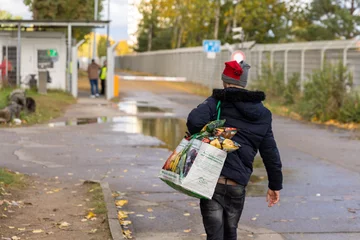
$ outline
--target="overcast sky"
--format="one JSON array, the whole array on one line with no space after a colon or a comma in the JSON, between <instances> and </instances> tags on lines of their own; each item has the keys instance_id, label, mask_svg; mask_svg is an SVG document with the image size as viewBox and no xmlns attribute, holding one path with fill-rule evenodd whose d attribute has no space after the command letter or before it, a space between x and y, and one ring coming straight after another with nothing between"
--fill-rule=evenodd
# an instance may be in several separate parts
<instances>
[{"instance_id":1,"label":"overcast sky","mask_svg":"<svg viewBox=\"0 0 360 240\"><path fill-rule=\"evenodd\" d=\"M111 37L115 40L123 40L128 39L127 29L128 25L128 0L110 0L111 7L110 8L111 27L110 32ZM16 16L20 16L24 19L31 19L32 15L27 6L23 5L23 0L0 0L0 10L5 10ZM107 19L107 12L108 0L104 0L105 9L102 15L102 19ZM98 32L102 33L106 33L106 29L98 29Z\"/></svg>"}]
</instances>

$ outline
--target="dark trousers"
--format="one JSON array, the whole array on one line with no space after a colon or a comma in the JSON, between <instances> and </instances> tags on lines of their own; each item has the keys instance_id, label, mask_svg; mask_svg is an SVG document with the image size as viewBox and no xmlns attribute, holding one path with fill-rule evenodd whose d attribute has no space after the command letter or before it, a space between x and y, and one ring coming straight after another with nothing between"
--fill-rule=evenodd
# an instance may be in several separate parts
<instances>
[{"instance_id":1,"label":"dark trousers","mask_svg":"<svg viewBox=\"0 0 360 240\"><path fill-rule=\"evenodd\" d=\"M106 80L101 80L103 79L100 80L101 84L101 95L105 95L106 84Z\"/></svg>"},{"instance_id":2,"label":"dark trousers","mask_svg":"<svg viewBox=\"0 0 360 240\"><path fill-rule=\"evenodd\" d=\"M91 91L91 95L94 95L99 94L98 85L98 79L90 79Z\"/></svg>"},{"instance_id":3,"label":"dark trousers","mask_svg":"<svg viewBox=\"0 0 360 240\"><path fill-rule=\"evenodd\" d=\"M239 185L234 186L230 185L221 184L217 184L214 195L212 200L207 200L201 199L200 202L201 213L203 218L203 222L207 236L207 240L237 240L237 231L238 223L240 219L244 205L245 199L245 186Z\"/></svg>"}]
</instances>

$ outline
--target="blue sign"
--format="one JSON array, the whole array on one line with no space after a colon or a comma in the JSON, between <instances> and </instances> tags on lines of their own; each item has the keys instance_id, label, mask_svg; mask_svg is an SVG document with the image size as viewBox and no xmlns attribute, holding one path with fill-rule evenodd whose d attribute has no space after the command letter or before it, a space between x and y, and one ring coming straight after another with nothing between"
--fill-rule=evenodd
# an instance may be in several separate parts
<instances>
[{"instance_id":1,"label":"blue sign","mask_svg":"<svg viewBox=\"0 0 360 240\"><path fill-rule=\"evenodd\" d=\"M216 53L221 51L221 41L217 40L203 40L203 46L204 52L214 52Z\"/></svg>"}]
</instances>

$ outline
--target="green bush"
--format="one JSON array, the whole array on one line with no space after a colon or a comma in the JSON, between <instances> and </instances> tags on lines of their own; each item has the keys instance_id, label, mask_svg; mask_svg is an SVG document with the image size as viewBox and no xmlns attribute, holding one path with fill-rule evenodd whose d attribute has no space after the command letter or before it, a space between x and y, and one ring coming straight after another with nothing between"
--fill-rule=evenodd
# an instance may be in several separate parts
<instances>
[{"instance_id":1,"label":"green bush","mask_svg":"<svg viewBox=\"0 0 360 240\"><path fill-rule=\"evenodd\" d=\"M347 123L356 122L360 122L360 97L358 92L354 91L348 94L347 94L345 98L341 108L340 107L339 121L342 122Z\"/></svg>"},{"instance_id":2,"label":"green bush","mask_svg":"<svg viewBox=\"0 0 360 240\"><path fill-rule=\"evenodd\" d=\"M348 85L352 85L352 77L345 66L344 68L342 61L337 64L333 65L326 62L323 70L318 70L314 72L310 79L305 85L304 92L299 105L299 113L307 119L311 119L315 118L321 121L327 121L331 119L338 119L340 114L340 110L347 95L346 91Z\"/></svg>"}]
</instances>

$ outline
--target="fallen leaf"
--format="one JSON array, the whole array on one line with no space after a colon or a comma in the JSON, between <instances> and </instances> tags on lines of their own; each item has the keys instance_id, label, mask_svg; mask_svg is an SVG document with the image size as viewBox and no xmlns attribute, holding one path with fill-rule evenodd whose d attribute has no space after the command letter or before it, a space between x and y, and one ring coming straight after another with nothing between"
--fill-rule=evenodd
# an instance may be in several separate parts
<instances>
[{"instance_id":1,"label":"fallen leaf","mask_svg":"<svg viewBox=\"0 0 360 240\"><path fill-rule=\"evenodd\" d=\"M258 219L255 217L254 217L250 220L255 221Z\"/></svg>"},{"instance_id":2,"label":"fallen leaf","mask_svg":"<svg viewBox=\"0 0 360 240\"><path fill-rule=\"evenodd\" d=\"M55 192L51 191L47 191L49 192L46 192L46 194L53 194Z\"/></svg>"},{"instance_id":3,"label":"fallen leaf","mask_svg":"<svg viewBox=\"0 0 360 240\"><path fill-rule=\"evenodd\" d=\"M153 209L149 208L146 210L149 212L153 212Z\"/></svg>"},{"instance_id":4,"label":"fallen leaf","mask_svg":"<svg viewBox=\"0 0 360 240\"><path fill-rule=\"evenodd\" d=\"M143 217L145 216L141 214L137 214L136 217Z\"/></svg>"},{"instance_id":5,"label":"fallen leaf","mask_svg":"<svg viewBox=\"0 0 360 240\"><path fill-rule=\"evenodd\" d=\"M112 196L115 197L119 197L121 195L118 193L112 193Z\"/></svg>"},{"instance_id":6,"label":"fallen leaf","mask_svg":"<svg viewBox=\"0 0 360 240\"><path fill-rule=\"evenodd\" d=\"M73 173L68 173L69 176L73 176Z\"/></svg>"},{"instance_id":7,"label":"fallen leaf","mask_svg":"<svg viewBox=\"0 0 360 240\"><path fill-rule=\"evenodd\" d=\"M31 232L36 234L39 233L43 233L44 231L40 229L36 230L34 230Z\"/></svg>"},{"instance_id":8,"label":"fallen leaf","mask_svg":"<svg viewBox=\"0 0 360 240\"><path fill-rule=\"evenodd\" d=\"M122 219L128 218L128 216L125 212L121 211L119 211L118 214L118 219L120 220L124 220Z\"/></svg>"},{"instance_id":9,"label":"fallen leaf","mask_svg":"<svg viewBox=\"0 0 360 240\"><path fill-rule=\"evenodd\" d=\"M89 220L85 218L86 219L82 219L81 222L85 222Z\"/></svg>"},{"instance_id":10,"label":"fallen leaf","mask_svg":"<svg viewBox=\"0 0 360 240\"><path fill-rule=\"evenodd\" d=\"M53 192L57 192L61 191L61 189L54 189Z\"/></svg>"},{"instance_id":11,"label":"fallen leaf","mask_svg":"<svg viewBox=\"0 0 360 240\"><path fill-rule=\"evenodd\" d=\"M16 227L12 226L7 227L10 229L14 229Z\"/></svg>"},{"instance_id":12,"label":"fallen leaf","mask_svg":"<svg viewBox=\"0 0 360 240\"><path fill-rule=\"evenodd\" d=\"M54 232L47 232L46 234L50 235L54 234Z\"/></svg>"},{"instance_id":13,"label":"fallen leaf","mask_svg":"<svg viewBox=\"0 0 360 240\"><path fill-rule=\"evenodd\" d=\"M64 229L70 226L70 224L66 222L62 222L59 224L59 228L62 229Z\"/></svg>"},{"instance_id":14,"label":"fallen leaf","mask_svg":"<svg viewBox=\"0 0 360 240\"><path fill-rule=\"evenodd\" d=\"M315 220L319 220L321 218L317 217L313 217L310 219Z\"/></svg>"},{"instance_id":15,"label":"fallen leaf","mask_svg":"<svg viewBox=\"0 0 360 240\"><path fill-rule=\"evenodd\" d=\"M147 217L152 220L157 218L154 216L149 216L151 217Z\"/></svg>"},{"instance_id":16,"label":"fallen leaf","mask_svg":"<svg viewBox=\"0 0 360 240\"><path fill-rule=\"evenodd\" d=\"M19 231L25 231L27 229L23 228L18 228Z\"/></svg>"},{"instance_id":17,"label":"fallen leaf","mask_svg":"<svg viewBox=\"0 0 360 240\"><path fill-rule=\"evenodd\" d=\"M76 206L78 207L82 207L84 205L80 204L78 205Z\"/></svg>"},{"instance_id":18,"label":"fallen leaf","mask_svg":"<svg viewBox=\"0 0 360 240\"><path fill-rule=\"evenodd\" d=\"M132 222L128 220L124 220L120 221L120 223L122 226L126 226L132 224Z\"/></svg>"},{"instance_id":19,"label":"fallen leaf","mask_svg":"<svg viewBox=\"0 0 360 240\"><path fill-rule=\"evenodd\" d=\"M102 152L104 151L100 149L96 149L96 152Z\"/></svg>"},{"instance_id":20,"label":"fallen leaf","mask_svg":"<svg viewBox=\"0 0 360 240\"><path fill-rule=\"evenodd\" d=\"M130 230L126 230L124 231L123 232L124 238L128 239L132 239L132 235L131 237L132 232Z\"/></svg>"},{"instance_id":21,"label":"fallen leaf","mask_svg":"<svg viewBox=\"0 0 360 240\"><path fill-rule=\"evenodd\" d=\"M208 235L204 233L199 236L205 237Z\"/></svg>"},{"instance_id":22,"label":"fallen leaf","mask_svg":"<svg viewBox=\"0 0 360 240\"><path fill-rule=\"evenodd\" d=\"M122 172L127 173L129 171L126 169Z\"/></svg>"},{"instance_id":23,"label":"fallen leaf","mask_svg":"<svg viewBox=\"0 0 360 240\"><path fill-rule=\"evenodd\" d=\"M91 229L89 233L93 234L97 232L97 229L92 229L92 231Z\"/></svg>"},{"instance_id":24,"label":"fallen leaf","mask_svg":"<svg viewBox=\"0 0 360 240\"><path fill-rule=\"evenodd\" d=\"M116 203L116 207L117 206L123 207L124 205L128 204L128 200L120 200L116 201L115 205Z\"/></svg>"},{"instance_id":25,"label":"fallen leaf","mask_svg":"<svg viewBox=\"0 0 360 240\"><path fill-rule=\"evenodd\" d=\"M14 236L10 239L13 240L20 240L22 238L15 236Z\"/></svg>"},{"instance_id":26,"label":"fallen leaf","mask_svg":"<svg viewBox=\"0 0 360 240\"><path fill-rule=\"evenodd\" d=\"M184 216L190 216L190 213L184 213Z\"/></svg>"},{"instance_id":27,"label":"fallen leaf","mask_svg":"<svg viewBox=\"0 0 360 240\"><path fill-rule=\"evenodd\" d=\"M96 217L96 213L95 215L94 213L90 211L86 217L86 219L91 219L95 217Z\"/></svg>"},{"instance_id":28,"label":"fallen leaf","mask_svg":"<svg viewBox=\"0 0 360 240\"><path fill-rule=\"evenodd\" d=\"M191 229L187 229L182 232L188 233L191 232Z\"/></svg>"}]
</instances>

